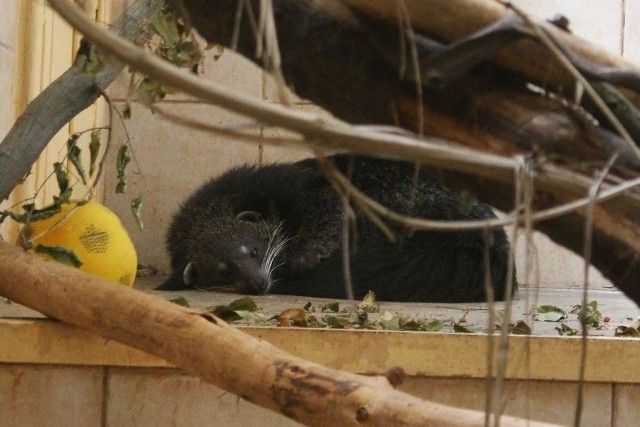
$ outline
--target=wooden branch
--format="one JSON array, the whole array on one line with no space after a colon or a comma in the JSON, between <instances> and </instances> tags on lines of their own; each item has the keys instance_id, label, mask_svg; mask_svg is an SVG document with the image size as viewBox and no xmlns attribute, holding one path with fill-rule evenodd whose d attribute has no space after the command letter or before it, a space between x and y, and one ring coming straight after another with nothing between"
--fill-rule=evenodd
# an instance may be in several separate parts
<instances>
[{"instance_id":1,"label":"wooden branch","mask_svg":"<svg viewBox=\"0 0 640 427\"><path fill-rule=\"evenodd\" d=\"M265 342L246 335L210 314L201 314L153 296L98 278L36 255L28 254L17 247L0 241L0 295L37 310L49 316L86 329L165 359L179 367L249 401L308 425L323 426L395 425L436 426L484 426L484 413L450 407L422 400L393 389L386 377L362 376L333 370L291 355ZM501 423L505 426L546 426L551 425L502 416Z\"/></svg>"},{"instance_id":2,"label":"wooden branch","mask_svg":"<svg viewBox=\"0 0 640 427\"><path fill-rule=\"evenodd\" d=\"M404 0L414 30L446 42L459 40L505 17L509 10L497 0L492 1L482 0L458 0L451 2L436 0ZM565 69L555 62L547 49L543 46L530 40L522 40L505 49L497 54L495 60L500 65L545 87L561 88L566 94L574 93L575 80ZM541 23L545 29L571 51L592 63L607 67L640 71L640 66L635 63L596 46L581 38L566 32L549 23ZM397 25L399 12L397 3L384 0L341 0L355 10L385 21L393 25ZM623 88L619 88L635 106L640 108L640 94Z\"/></svg>"},{"instance_id":3,"label":"wooden branch","mask_svg":"<svg viewBox=\"0 0 640 427\"><path fill-rule=\"evenodd\" d=\"M79 54L74 65L59 77L29 104L26 110L18 119L0 145L0 201L5 200L14 188L29 171L36 160L54 135L76 115L94 103L105 89L118 75L125 65L118 61L107 59L103 68L94 75L82 71L88 59L90 46L85 50ZM150 16L154 15L164 4L164 0L140 0L133 5L115 22L113 27L121 36L138 44L143 43L149 37L149 32L143 28Z\"/></svg>"}]
</instances>

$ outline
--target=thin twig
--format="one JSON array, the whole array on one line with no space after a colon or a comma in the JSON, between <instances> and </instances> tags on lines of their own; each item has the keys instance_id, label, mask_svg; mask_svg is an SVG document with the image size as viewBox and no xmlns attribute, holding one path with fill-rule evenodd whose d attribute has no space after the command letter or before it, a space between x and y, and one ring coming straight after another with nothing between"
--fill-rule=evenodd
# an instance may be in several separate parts
<instances>
[{"instance_id":1,"label":"thin twig","mask_svg":"<svg viewBox=\"0 0 640 427\"><path fill-rule=\"evenodd\" d=\"M577 402L574 422L574 426L577 427L581 426L582 412L584 401L584 384L586 369L586 364L588 340L587 309L589 301L588 295L589 285L589 274L591 262L593 229L595 201L605 178L618 156L615 153L609 160L601 172L597 174L596 179L590 191L589 196L590 202L587 207L585 224L584 247L583 259L584 259L583 275L584 279L584 285L580 320L582 333Z\"/></svg>"}]
</instances>

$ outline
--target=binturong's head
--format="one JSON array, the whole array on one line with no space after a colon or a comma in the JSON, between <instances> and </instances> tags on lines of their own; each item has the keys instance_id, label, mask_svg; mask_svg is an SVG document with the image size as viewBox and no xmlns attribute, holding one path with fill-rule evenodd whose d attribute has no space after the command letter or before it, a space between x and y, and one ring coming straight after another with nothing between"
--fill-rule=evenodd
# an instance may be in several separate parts
<instances>
[{"instance_id":1,"label":"binturong's head","mask_svg":"<svg viewBox=\"0 0 640 427\"><path fill-rule=\"evenodd\" d=\"M276 260L281 253L285 243L282 237L280 224L274 224L261 218L259 213L245 210L234 217L219 218L201 218L197 221L182 222L180 216L176 217L169 231L167 241L172 263L172 275L157 290L180 290L184 289L205 290L225 290L254 295L265 295L269 290L272 283L271 274L277 266Z\"/></svg>"}]
</instances>

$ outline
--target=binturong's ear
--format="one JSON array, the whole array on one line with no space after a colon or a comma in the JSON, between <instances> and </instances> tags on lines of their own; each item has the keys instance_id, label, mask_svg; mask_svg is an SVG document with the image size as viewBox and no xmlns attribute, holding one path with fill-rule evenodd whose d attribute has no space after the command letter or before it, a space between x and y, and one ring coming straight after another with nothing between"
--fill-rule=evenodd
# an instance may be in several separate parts
<instances>
[{"instance_id":1,"label":"binturong's ear","mask_svg":"<svg viewBox=\"0 0 640 427\"><path fill-rule=\"evenodd\" d=\"M236 215L236 219L243 221L251 222L254 223L259 221L263 218L262 217L260 213L255 211L243 211Z\"/></svg>"},{"instance_id":2,"label":"binturong's ear","mask_svg":"<svg viewBox=\"0 0 640 427\"><path fill-rule=\"evenodd\" d=\"M182 290L186 289L192 281L193 277L189 276L189 282L187 283L185 279L185 273L187 269L191 270L192 263L189 263L183 270L179 270L173 271L170 277L163 283L159 286L154 289L156 290L173 291ZM191 271L188 272L191 274Z\"/></svg>"}]
</instances>

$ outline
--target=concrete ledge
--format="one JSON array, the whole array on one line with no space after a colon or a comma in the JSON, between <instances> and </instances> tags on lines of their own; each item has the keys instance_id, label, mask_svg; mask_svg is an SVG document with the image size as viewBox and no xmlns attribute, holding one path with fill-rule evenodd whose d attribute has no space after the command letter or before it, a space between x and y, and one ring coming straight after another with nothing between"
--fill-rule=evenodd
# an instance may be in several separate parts
<instances>
[{"instance_id":1,"label":"concrete ledge","mask_svg":"<svg viewBox=\"0 0 640 427\"><path fill-rule=\"evenodd\" d=\"M479 334L451 334L416 332L337 330L322 329L241 327L248 334L267 341L291 353L331 367L359 373L381 373L393 366L402 366L408 375L455 378L486 378L489 337ZM169 367L164 360L72 326L46 319L0 319L0 363L144 367ZM512 379L577 381L581 342L580 337L511 336L509 340L509 362L506 377ZM624 362L640 360L640 340L629 338L591 337L588 341L588 355L586 369L586 382L640 383L640 365ZM499 340L494 336L494 347Z\"/></svg>"}]
</instances>

